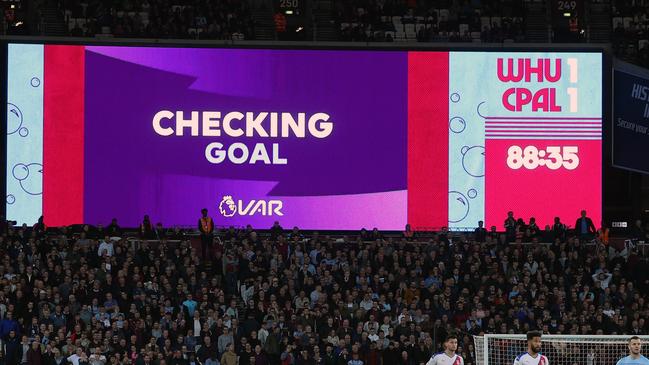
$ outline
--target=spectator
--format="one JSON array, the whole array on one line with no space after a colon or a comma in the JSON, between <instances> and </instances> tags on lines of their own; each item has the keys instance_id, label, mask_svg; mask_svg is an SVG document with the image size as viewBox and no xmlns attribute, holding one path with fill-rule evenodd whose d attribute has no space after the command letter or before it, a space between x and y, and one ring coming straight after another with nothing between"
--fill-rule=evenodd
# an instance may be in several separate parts
<instances>
[{"instance_id":1,"label":"spectator","mask_svg":"<svg viewBox=\"0 0 649 365\"><path fill-rule=\"evenodd\" d=\"M561 221L559 217L555 217L554 219L554 223L552 229L552 230L554 234L553 240L557 240L555 239L564 240L566 232L566 227Z\"/></svg>"},{"instance_id":2,"label":"spectator","mask_svg":"<svg viewBox=\"0 0 649 365\"><path fill-rule=\"evenodd\" d=\"M582 209L580 218L578 218L575 224L575 230L577 231L580 241L585 241L592 240L597 231L591 219L586 216L586 211Z\"/></svg>"},{"instance_id":3,"label":"spectator","mask_svg":"<svg viewBox=\"0 0 649 365\"><path fill-rule=\"evenodd\" d=\"M507 213L507 217L504 222L504 226L507 237L510 242L514 240L516 235L517 220L514 218L514 214L511 210Z\"/></svg>"},{"instance_id":4,"label":"spectator","mask_svg":"<svg viewBox=\"0 0 649 365\"><path fill-rule=\"evenodd\" d=\"M186 295L186 299L182 304L185 310L186 310L189 317L193 317L195 311L198 304L193 298L193 295L190 293Z\"/></svg>"},{"instance_id":5,"label":"spectator","mask_svg":"<svg viewBox=\"0 0 649 365\"><path fill-rule=\"evenodd\" d=\"M27 351L27 364L30 365L40 365L42 364L42 360L41 347L39 342L35 341L34 340L31 344L31 348Z\"/></svg>"},{"instance_id":6,"label":"spectator","mask_svg":"<svg viewBox=\"0 0 649 365\"><path fill-rule=\"evenodd\" d=\"M29 352L32 347L28 338L26 335L23 335L21 339L20 348L20 364L27 364L28 360L28 356Z\"/></svg>"},{"instance_id":7,"label":"spectator","mask_svg":"<svg viewBox=\"0 0 649 365\"><path fill-rule=\"evenodd\" d=\"M275 221L273 225L270 229L271 237L272 239L276 239L281 235L283 234L283 229L280 224L279 221Z\"/></svg>"},{"instance_id":8,"label":"spectator","mask_svg":"<svg viewBox=\"0 0 649 365\"><path fill-rule=\"evenodd\" d=\"M487 230L484 228L484 224L483 220L478 222L478 226L474 231L474 238L477 242L481 242L481 243L486 241L487 234Z\"/></svg>"},{"instance_id":9,"label":"spectator","mask_svg":"<svg viewBox=\"0 0 649 365\"><path fill-rule=\"evenodd\" d=\"M611 280L613 276L613 275L606 270L598 273L593 274L592 276L593 280L595 283L599 283L599 286L603 289L607 289Z\"/></svg>"},{"instance_id":10,"label":"spectator","mask_svg":"<svg viewBox=\"0 0 649 365\"><path fill-rule=\"evenodd\" d=\"M528 270L532 275L536 275L539 265L534 259L533 255L529 254L527 258L527 262L524 265L524 269Z\"/></svg>"},{"instance_id":11,"label":"spectator","mask_svg":"<svg viewBox=\"0 0 649 365\"><path fill-rule=\"evenodd\" d=\"M98 250L98 256L101 257L112 257L114 254L114 249L113 244L109 237L105 236L103 241L100 244Z\"/></svg>"},{"instance_id":12,"label":"spectator","mask_svg":"<svg viewBox=\"0 0 649 365\"><path fill-rule=\"evenodd\" d=\"M85 353L81 347L77 347L75 351L72 355L68 356L67 361L71 363L73 365L83 365L83 361L86 357Z\"/></svg>"},{"instance_id":13,"label":"spectator","mask_svg":"<svg viewBox=\"0 0 649 365\"><path fill-rule=\"evenodd\" d=\"M412 229L410 224L406 224L405 229L403 233L403 237L407 239L411 239L414 238L415 234L415 233Z\"/></svg>"},{"instance_id":14,"label":"spectator","mask_svg":"<svg viewBox=\"0 0 649 365\"><path fill-rule=\"evenodd\" d=\"M122 230L120 226L118 225L117 220L116 218L113 218L110 224L106 227L106 231L109 236L112 237L121 237L122 235Z\"/></svg>"},{"instance_id":15,"label":"spectator","mask_svg":"<svg viewBox=\"0 0 649 365\"><path fill-rule=\"evenodd\" d=\"M197 352L197 357L200 362L205 365L218 365L218 350L215 344L211 340L211 336L205 336L203 340L203 344Z\"/></svg>"},{"instance_id":16,"label":"spectator","mask_svg":"<svg viewBox=\"0 0 649 365\"><path fill-rule=\"evenodd\" d=\"M9 365L17 365L21 363L22 355L22 346L18 338L15 330L11 330L8 335L4 341L5 348L4 348L6 363Z\"/></svg>"},{"instance_id":17,"label":"spectator","mask_svg":"<svg viewBox=\"0 0 649 365\"><path fill-rule=\"evenodd\" d=\"M218 338L217 344L218 346L218 350L221 354L225 352L229 345L234 344L234 339L233 335L229 333L229 328L225 327L223 328L223 332ZM220 362L223 363L223 361Z\"/></svg>"},{"instance_id":18,"label":"spectator","mask_svg":"<svg viewBox=\"0 0 649 365\"><path fill-rule=\"evenodd\" d=\"M631 229L630 237L636 239L641 240L645 240L647 237L647 231L646 233L645 228L643 225L642 220L637 219L634 223L634 225Z\"/></svg>"},{"instance_id":19,"label":"spectator","mask_svg":"<svg viewBox=\"0 0 649 365\"><path fill-rule=\"evenodd\" d=\"M20 334L18 322L13 319L13 312L7 312L5 317L0 323L0 336L2 339L6 339L12 331L15 332L15 336Z\"/></svg>"},{"instance_id":20,"label":"spectator","mask_svg":"<svg viewBox=\"0 0 649 365\"><path fill-rule=\"evenodd\" d=\"M357 352L353 352L352 357L352 359L347 362L347 365L364 365L364 363L359 357L359 353Z\"/></svg>"},{"instance_id":21,"label":"spectator","mask_svg":"<svg viewBox=\"0 0 649 365\"><path fill-rule=\"evenodd\" d=\"M152 224L148 215L143 216L143 221L140 225L140 228L139 232L142 239L153 239L155 238L155 234L153 224Z\"/></svg>"},{"instance_id":22,"label":"spectator","mask_svg":"<svg viewBox=\"0 0 649 365\"><path fill-rule=\"evenodd\" d=\"M220 363L223 365L237 365L238 360L238 356L237 355L234 351L234 344L230 342L227 346L227 350L222 355Z\"/></svg>"},{"instance_id":23,"label":"spectator","mask_svg":"<svg viewBox=\"0 0 649 365\"><path fill-rule=\"evenodd\" d=\"M214 230L214 223L211 217L208 216L208 211L205 207L201 211L201 217L198 221L198 227L200 234L201 239L201 243L202 257L205 259L210 259L211 261L212 255L214 236L213 237Z\"/></svg>"},{"instance_id":24,"label":"spectator","mask_svg":"<svg viewBox=\"0 0 649 365\"><path fill-rule=\"evenodd\" d=\"M281 362L282 365L292 365L296 363L294 354L293 353L293 349L294 349L292 345L288 344L286 347L285 351L281 354L280 358Z\"/></svg>"},{"instance_id":25,"label":"spectator","mask_svg":"<svg viewBox=\"0 0 649 365\"><path fill-rule=\"evenodd\" d=\"M95 347L94 353L89 357L89 364L92 365L105 365L106 361L107 361L106 356L101 353L101 349L99 346Z\"/></svg>"}]
</instances>

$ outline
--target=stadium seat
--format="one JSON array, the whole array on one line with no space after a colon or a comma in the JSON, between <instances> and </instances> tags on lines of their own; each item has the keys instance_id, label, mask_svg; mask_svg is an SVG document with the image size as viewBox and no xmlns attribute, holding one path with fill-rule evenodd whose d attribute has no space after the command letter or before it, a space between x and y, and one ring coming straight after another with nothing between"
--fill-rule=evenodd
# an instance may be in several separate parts
<instances>
[{"instance_id":1,"label":"stadium seat","mask_svg":"<svg viewBox=\"0 0 649 365\"><path fill-rule=\"evenodd\" d=\"M405 32L408 33L415 33L415 24L408 23L410 24L405 24Z\"/></svg>"},{"instance_id":2,"label":"stadium seat","mask_svg":"<svg viewBox=\"0 0 649 365\"><path fill-rule=\"evenodd\" d=\"M481 28L482 28L486 27L490 29L492 24L491 22L491 18L487 16L483 16L479 19L481 19Z\"/></svg>"},{"instance_id":3,"label":"stadium seat","mask_svg":"<svg viewBox=\"0 0 649 365\"><path fill-rule=\"evenodd\" d=\"M439 16L440 20L448 21L450 13L449 9L441 9L439 12Z\"/></svg>"}]
</instances>

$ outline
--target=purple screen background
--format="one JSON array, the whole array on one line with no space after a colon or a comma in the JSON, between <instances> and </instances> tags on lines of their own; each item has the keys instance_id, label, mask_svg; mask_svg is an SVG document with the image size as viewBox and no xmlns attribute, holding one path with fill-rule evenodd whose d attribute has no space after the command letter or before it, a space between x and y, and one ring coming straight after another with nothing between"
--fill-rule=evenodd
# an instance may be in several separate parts
<instances>
[{"instance_id":1,"label":"purple screen background","mask_svg":"<svg viewBox=\"0 0 649 365\"><path fill-rule=\"evenodd\" d=\"M401 229L407 221L407 52L242 50L223 49L130 47L86 47L85 94L85 127L84 220L89 223L107 223L115 216L123 226L137 226L145 213L165 225L195 225L202 207L208 208L217 225L251 225L265 229L278 219L284 227L298 226L304 229L357 229L362 228ZM257 112L262 111L328 113L334 125L332 134L322 140L313 137L297 138L161 137L154 132L151 122L154 114L160 110ZM280 156L288 159L288 165L235 165L227 161L220 164L210 164L204 157L206 145L215 140L227 145L237 142L245 143L251 150L256 142L280 143ZM227 218L219 215L218 206L223 195L231 195L236 199L279 199L283 201L283 217L253 215Z\"/></svg>"}]
</instances>

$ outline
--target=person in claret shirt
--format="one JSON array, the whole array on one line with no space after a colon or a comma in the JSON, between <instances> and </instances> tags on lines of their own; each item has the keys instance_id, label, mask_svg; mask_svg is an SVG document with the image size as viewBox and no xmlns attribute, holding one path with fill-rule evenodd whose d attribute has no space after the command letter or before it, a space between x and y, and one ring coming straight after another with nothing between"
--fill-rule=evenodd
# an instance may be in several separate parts
<instances>
[{"instance_id":1,"label":"person in claret shirt","mask_svg":"<svg viewBox=\"0 0 649 365\"><path fill-rule=\"evenodd\" d=\"M290 248L288 243L285 238L285 237L280 235L278 238L277 246L277 250L284 260L288 260L289 250Z\"/></svg>"}]
</instances>

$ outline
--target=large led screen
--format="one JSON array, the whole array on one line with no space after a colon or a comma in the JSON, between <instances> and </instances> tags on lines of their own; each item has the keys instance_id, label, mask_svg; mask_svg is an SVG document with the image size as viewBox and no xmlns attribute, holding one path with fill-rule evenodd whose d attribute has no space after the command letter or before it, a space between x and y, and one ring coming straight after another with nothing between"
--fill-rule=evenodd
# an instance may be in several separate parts
<instances>
[{"instance_id":1,"label":"large led screen","mask_svg":"<svg viewBox=\"0 0 649 365\"><path fill-rule=\"evenodd\" d=\"M207 207L217 224L268 227L276 220L286 227L340 230L366 228L401 229L408 223L418 229L474 227L479 220L501 227L508 211L527 220L533 216L542 227L558 215L569 223L584 208L596 223L601 219L601 171L602 61L601 53L361 51L357 50L283 50L8 44L7 177L7 217L31 224L42 214L48 226L78 223L105 224L116 217L123 226L138 226L144 214L165 225L194 225L202 207Z\"/></svg>"}]
</instances>

